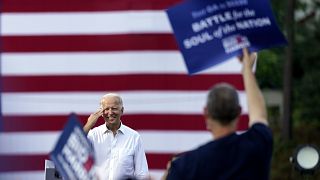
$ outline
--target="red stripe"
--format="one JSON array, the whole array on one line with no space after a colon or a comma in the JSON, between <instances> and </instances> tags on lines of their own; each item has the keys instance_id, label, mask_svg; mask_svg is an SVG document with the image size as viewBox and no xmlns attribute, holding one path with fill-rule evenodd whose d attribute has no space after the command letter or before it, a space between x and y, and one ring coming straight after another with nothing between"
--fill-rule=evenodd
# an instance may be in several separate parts
<instances>
[{"instance_id":1,"label":"red stripe","mask_svg":"<svg viewBox=\"0 0 320 180\"><path fill-rule=\"evenodd\" d=\"M103 11L126 10L149 10L166 9L170 6L181 1L175 0L125 0L66 0L7 0L2 0L2 12L68 12L91 11Z\"/></svg>"},{"instance_id":2,"label":"red stripe","mask_svg":"<svg viewBox=\"0 0 320 180\"><path fill-rule=\"evenodd\" d=\"M123 123L134 129L139 130L186 130L201 131L205 130L205 124L203 116L199 115L186 115L172 114L168 115L158 114L142 114L140 115L124 115L122 119L123 119ZM3 126L3 132L17 132L42 131L57 131L62 130L66 122L67 122L68 116L59 115L61 116L48 115L48 116L2 116ZM248 116L243 114L240 118L238 125L238 131L246 130L248 127ZM89 116L79 116L81 123L84 124ZM100 118L96 126L103 124L105 122Z\"/></svg>"},{"instance_id":3,"label":"red stripe","mask_svg":"<svg viewBox=\"0 0 320 180\"><path fill-rule=\"evenodd\" d=\"M49 159L48 155L41 154L39 155L0 155L0 172L24 171L40 171L38 170L44 171L44 169L45 159ZM158 154L148 153L146 154L148 163L149 169L165 169L166 167L167 162L172 158L173 154Z\"/></svg>"},{"instance_id":4,"label":"red stripe","mask_svg":"<svg viewBox=\"0 0 320 180\"><path fill-rule=\"evenodd\" d=\"M44 171L45 159L49 159L50 158L46 155L0 155L0 172L17 171L32 171L39 170Z\"/></svg>"},{"instance_id":5,"label":"red stripe","mask_svg":"<svg viewBox=\"0 0 320 180\"><path fill-rule=\"evenodd\" d=\"M85 75L73 76L3 76L2 81L3 85L2 90L4 92L29 92L34 91L38 92L53 91L110 91L133 90L206 90L216 83L227 82L233 85L237 89L242 90L244 89L243 85L242 76L239 74L228 74L202 75L190 76L182 74L142 74L132 75L112 75L100 76L96 75L92 76Z\"/></svg>"},{"instance_id":6,"label":"red stripe","mask_svg":"<svg viewBox=\"0 0 320 180\"><path fill-rule=\"evenodd\" d=\"M167 164L169 160L171 160L174 155L175 154L157 154L147 153L146 156L147 157L148 165L149 169L166 169Z\"/></svg>"},{"instance_id":7,"label":"red stripe","mask_svg":"<svg viewBox=\"0 0 320 180\"><path fill-rule=\"evenodd\" d=\"M2 44L3 52L62 52L85 51L113 51L136 50L177 50L178 48L176 43L172 34L128 34L124 35L74 35L30 36L2 36Z\"/></svg>"}]
</instances>

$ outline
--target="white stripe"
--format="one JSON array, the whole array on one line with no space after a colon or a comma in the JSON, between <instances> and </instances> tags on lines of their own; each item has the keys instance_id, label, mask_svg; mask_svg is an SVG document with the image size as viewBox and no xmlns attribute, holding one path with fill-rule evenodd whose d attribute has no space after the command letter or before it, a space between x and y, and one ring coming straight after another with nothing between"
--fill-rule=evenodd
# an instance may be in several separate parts
<instances>
[{"instance_id":1,"label":"white stripe","mask_svg":"<svg viewBox=\"0 0 320 180\"><path fill-rule=\"evenodd\" d=\"M45 155L52 151L60 134L60 132L27 132L19 133L21 132L13 133L9 132L11 133L0 133L0 143L3 147L0 150L0 154L11 155L34 155L41 154Z\"/></svg>"},{"instance_id":2,"label":"white stripe","mask_svg":"<svg viewBox=\"0 0 320 180\"><path fill-rule=\"evenodd\" d=\"M44 178L44 171L16 171L14 172L0 172L0 179L3 180L43 180ZM164 170L157 169L155 170L151 169L151 171L149 168L149 172L152 180L160 180L163 175L164 171Z\"/></svg>"},{"instance_id":3,"label":"white stripe","mask_svg":"<svg viewBox=\"0 0 320 180\"><path fill-rule=\"evenodd\" d=\"M142 10L140 11L121 11L99 12L86 12L58 13L2 13L1 18L2 22L1 31L3 35L47 35L76 34L111 34L144 33L170 33L172 32L170 24L164 11L158 10L151 11L149 10Z\"/></svg>"},{"instance_id":4,"label":"white stripe","mask_svg":"<svg viewBox=\"0 0 320 180\"><path fill-rule=\"evenodd\" d=\"M101 52L69 53L2 53L1 56L2 75L96 75L119 74L128 74L149 73L154 74L158 73L187 74L186 67L182 56L179 51L128 51L124 52ZM202 74L240 74L241 66L239 62L235 57L217 65L201 73Z\"/></svg>"},{"instance_id":5,"label":"white stripe","mask_svg":"<svg viewBox=\"0 0 320 180\"><path fill-rule=\"evenodd\" d=\"M209 132L205 131L137 131L140 133L146 153L177 153L192 149L210 140L211 136ZM53 150L59 137L61 133L58 131L53 132L20 132L0 133L0 143L2 146L0 150L0 154L5 155L28 155L47 154Z\"/></svg>"},{"instance_id":6,"label":"white stripe","mask_svg":"<svg viewBox=\"0 0 320 180\"><path fill-rule=\"evenodd\" d=\"M193 149L199 146L200 145L212 140L212 135L207 131L153 131L149 130L151 131L139 131L140 135L141 135L142 141L145 147L145 151L147 152L158 153L179 153ZM170 125L170 122L168 122L168 125Z\"/></svg>"},{"instance_id":7,"label":"white stripe","mask_svg":"<svg viewBox=\"0 0 320 180\"><path fill-rule=\"evenodd\" d=\"M105 92L33 92L29 93L2 93L1 104L2 102L2 111L3 115L39 115L48 114L55 115L68 114L72 112L79 114L91 114L98 108L100 99ZM125 110L125 114L139 114L143 113L154 114L202 114L207 94L207 91L124 91L119 93L123 97ZM239 95L240 103L242 107L243 114L247 113L247 107L246 94L240 90Z\"/></svg>"},{"instance_id":8,"label":"white stripe","mask_svg":"<svg viewBox=\"0 0 320 180\"><path fill-rule=\"evenodd\" d=\"M44 166L44 160L43 163L43 171L24 171L6 172L0 172L0 179L3 180L43 180L45 179ZM29 162L25 162L27 166L28 163Z\"/></svg>"}]
</instances>

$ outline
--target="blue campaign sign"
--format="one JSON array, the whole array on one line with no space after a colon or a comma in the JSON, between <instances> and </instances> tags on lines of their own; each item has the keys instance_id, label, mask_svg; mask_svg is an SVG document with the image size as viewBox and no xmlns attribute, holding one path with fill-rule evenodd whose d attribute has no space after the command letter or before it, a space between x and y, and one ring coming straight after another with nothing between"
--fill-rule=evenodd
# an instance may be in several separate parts
<instances>
[{"instance_id":1,"label":"blue campaign sign","mask_svg":"<svg viewBox=\"0 0 320 180\"><path fill-rule=\"evenodd\" d=\"M94 151L93 147L83 131L81 126L76 116L75 115L71 115L57 143L54 149L51 153L50 156L54 163L58 171L64 179L96 179L94 166L95 160L94 155Z\"/></svg>"},{"instance_id":2,"label":"blue campaign sign","mask_svg":"<svg viewBox=\"0 0 320 180\"><path fill-rule=\"evenodd\" d=\"M248 47L249 51L257 51L275 46L288 44L286 39L279 29L273 16L270 4L268 0L189 0L168 9L167 13L177 41L186 63L189 73L193 74L210 67L230 58L240 54L243 47Z\"/></svg>"}]
</instances>

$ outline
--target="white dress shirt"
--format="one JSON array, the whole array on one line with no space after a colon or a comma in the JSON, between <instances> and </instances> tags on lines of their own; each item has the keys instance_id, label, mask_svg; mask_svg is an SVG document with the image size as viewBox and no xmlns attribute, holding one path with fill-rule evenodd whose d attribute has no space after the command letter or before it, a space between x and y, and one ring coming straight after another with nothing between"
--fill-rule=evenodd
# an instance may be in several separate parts
<instances>
[{"instance_id":1,"label":"white dress shirt","mask_svg":"<svg viewBox=\"0 0 320 180\"><path fill-rule=\"evenodd\" d=\"M104 124L90 130L87 136L93 144L95 152L96 162L98 175L100 180L116 180L120 179L124 177L134 177L138 179L146 179L148 175L148 167L146 158L143 146L141 141L140 136L136 131L121 123L121 125L114 136L111 130L107 129L106 124Z\"/></svg>"}]
</instances>

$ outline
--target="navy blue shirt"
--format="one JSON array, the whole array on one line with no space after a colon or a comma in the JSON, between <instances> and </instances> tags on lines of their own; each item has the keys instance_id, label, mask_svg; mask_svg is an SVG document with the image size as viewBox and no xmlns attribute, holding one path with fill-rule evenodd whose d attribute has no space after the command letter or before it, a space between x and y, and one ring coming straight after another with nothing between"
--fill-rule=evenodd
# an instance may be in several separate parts
<instances>
[{"instance_id":1,"label":"navy blue shirt","mask_svg":"<svg viewBox=\"0 0 320 180\"><path fill-rule=\"evenodd\" d=\"M252 179L256 180L269 179L270 164L272 155L272 149L273 143L271 130L265 125L261 123L256 123L247 131L245 133L239 134L234 133L222 138L210 142L194 150L187 152L172 162L167 178L169 180L175 180L179 179L184 180L193 179L202 180L211 179L209 180L242 179Z\"/></svg>"}]
</instances>

